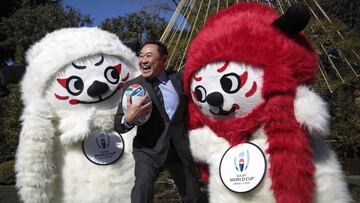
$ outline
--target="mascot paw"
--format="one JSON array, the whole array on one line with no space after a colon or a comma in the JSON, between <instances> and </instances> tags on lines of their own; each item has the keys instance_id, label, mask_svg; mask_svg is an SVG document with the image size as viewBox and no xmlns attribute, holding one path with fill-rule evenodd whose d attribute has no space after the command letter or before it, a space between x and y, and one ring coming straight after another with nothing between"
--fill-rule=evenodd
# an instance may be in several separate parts
<instances>
[{"instance_id":1,"label":"mascot paw","mask_svg":"<svg viewBox=\"0 0 360 203\"><path fill-rule=\"evenodd\" d=\"M71 115L67 115L62 119L61 120L60 125L59 127L62 133L60 137L61 143L65 145L75 143L84 140L84 138L88 135L90 131L93 127L93 121L95 113L95 109L92 109L92 108L85 111L77 112L79 113L73 113L72 111ZM59 115L62 117L65 115Z\"/></svg>"}]
</instances>

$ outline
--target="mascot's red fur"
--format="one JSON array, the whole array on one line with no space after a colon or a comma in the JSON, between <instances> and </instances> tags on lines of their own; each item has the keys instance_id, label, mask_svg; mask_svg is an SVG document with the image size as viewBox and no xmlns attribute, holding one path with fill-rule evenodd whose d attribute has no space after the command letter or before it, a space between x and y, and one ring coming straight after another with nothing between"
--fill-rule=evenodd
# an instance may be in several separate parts
<instances>
[{"instance_id":1,"label":"mascot's red fur","mask_svg":"<svg viewBox=\"0 0 360 203\"><path fill-rule=\"evenodd\" d=\"M224 10L212 17L200 31L190 45L187 55L184 73L184 87L189 99L189 115L190 142L192 151L196 160L203 162L211 168L213 163L211 151L208 158L196 157L200 149L195 148L199 142L207 142L203 140L198 141L195 137L202 133L198 129L209 128L204 134L213 134L220 138L225 139L229 147L254 139L254 134L259 128L263 130L267 145L263 150L267 157L268 167L266 176L271 180L270 187L262 190L270 190L274 199L261 196L260 188L244 195L230 192L226 198L226 188L221 192L217 186L210 186L209 190L211 202L242 200L250 202L273 201L282 203L295 202L311 202L316 199L315 194L317 186L315 182L316 164L313 159L314 153L309 140L311 136L296 116L294 104L297 96L299 86L307 86L315 80L318 68L318 58L317 53L301 31L305 28L311 15L300 5L295 5L284 15L280 17L274 10L264 5L255 3L239 3ZM208 64L220 62L230 63L239 62L260 69L263 73L261 78L262 86L259 92L261 99L256 105L247 112L237 113L242 104L232 106L228 113L221 116L212 116L203 112L207 106L201 106L193 101L200 100L192 86L192 82L200 80L194 76L202 69L206 68ZM229 97L237 97L235 93L221 99L216 99L220 109L224 108L221 102ZM345 185L344 193L338 200L346 202L349 198ZM207 170L202 170L204 179L209 177ZM210 169L210 184L212 176L218 176L215 169L213 174ZM207 101L210 104L208 108L215 108L211 102ZM209 144L205 150L215 145ZM209 97L204 97L205 103Z\"/></svg>"}]
</instances>

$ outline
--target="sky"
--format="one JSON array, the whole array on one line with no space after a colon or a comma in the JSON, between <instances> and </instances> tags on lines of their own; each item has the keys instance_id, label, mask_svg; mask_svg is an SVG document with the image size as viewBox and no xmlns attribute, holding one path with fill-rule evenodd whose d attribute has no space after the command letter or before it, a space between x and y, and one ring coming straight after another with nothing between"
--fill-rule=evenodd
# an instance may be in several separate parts
<instances>
[{"instance_id":1,"label":"sky","mask_svg":"<svg viewBox=\"0 0 360 203\"><path fill-rule=\"evenodd\" d=\"M144 9L147 11L153 11L149 5L159 3L169 3L175 11L175 6L171 0L63 0L62 2L63 6L69 5L79 10L82 14L86 15L86 14L90 15L93 20L93 26L99 26L101 22L106 18L110 18L114 17L121 16ZM173 13L172 11L163 11L159 13L161 17L163 17L169 21ZM12 65L14 63L10 60L6 62L8 65Z\"/></svg>"},{"instance_id":2,"label":"sky","mask_svg":"<svg viewBox=\"0 0 360 203\"><path fill-rule=\"evenodd\" d=\"M93 26L97 26L106 18L116 17L120 15L122 16L134 12L136 12L142 9L149 11L154 10L149 7L149 5L157 3L164 3L168 2L174 9L175 7L171 0L63 0L63 5L69 5L79 10L82 14L86 15L86 14L90 15L93 19ZM168 20L171 18L172 12L166 12L164 11L160 13L160 17L164 17Z\"/></svg>"}]
</instances>

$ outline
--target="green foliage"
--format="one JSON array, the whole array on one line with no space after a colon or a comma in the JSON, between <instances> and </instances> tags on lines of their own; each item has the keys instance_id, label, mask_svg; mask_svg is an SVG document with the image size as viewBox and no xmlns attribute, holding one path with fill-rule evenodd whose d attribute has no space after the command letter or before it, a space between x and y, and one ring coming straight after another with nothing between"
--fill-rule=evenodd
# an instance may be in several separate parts
<instances>
[{"instance_id":1,"label":"green foliage","mask_svg":"<svg viewBox=\"0 0 360 203\"><path fill-rule=\"evenodd\" d=\"M15 183L14 166L14 160L6 162L0 164L0 185L7 184L13 184Z\"/></svg>"},{"instance_id":2,"label":"green foliage","mask_svg":"<svg viewBox=\"0 0 360 203\"><path fill-rule=\"evenodd\" d=\"M25 62L24 58L25 52L29 47L33 43L45 36L45 34L64 27L77 27L87 25L91 25L92 19L88 16L84 16L77 10L71 7L63 8L61 4L47 4L34 7L26 6L19 9L15 12L10 17L2 19L2 24L0 25L1 33L5 36L5 40L0 42L0 50L7 50L13 60L17 64L24 64Z\"/></svg>"},{"instance_id":3,"label":"green foliage","mask_svg":"<svg viewBox=\"0 0 360 203\"><path fill-rule=\"evenodd\" d=\"M9 16L1 19L0 28L0 36L2 36L0 43L0 53L7 53L4 55L0 55L0 61L2 65L5 60L12 58L15 64L25 64L25 52L29 47L48 33L60 28L69 27L75 27L91 25L92 19L88 16L84 16L77 10L71 7L67 7L64 9L61 4L55 3L50 4L45 1L33 1L29 2L24 0L21 5L16 4L16 6L21 6ZM0 109L0 152L0 163L14 158L18 137L21 127L19 119L22 109L22 105L20 99L20 94L17 88L13 87L11 93L8 97L0 99L1 104Z\"/></svg>"},{"instance_id":4,"label":"green foliage","mask_svg":"<svg viewBox=\"0 0 360 203\"><path fill-rule=\"evenodd\" d=\"M0 113L0 126L1 124L0 133L0 153L1 151L0 159L0 163L13 159L15 155L16 148L18 141L18 136L20 132L21 126L20 119L19 121L20 114L22 110L22 104L20 100L20 93L17 88L14 87L10 89L12 93L7 97L1 98Z\"/></svg>"},{"instance_id":5,"label":"green foliage","mask_svg":"<svg viewBox=\"0 0 360 203\"><path fill-rule=\"evenodd\" d=\"M5 1L3 0L0 4L0 27L1 27L2 22L1 21L2 18L8 17L18 9L21 5L22 1L20 0ZM4 66L7 58L10 58L11 55L7 49L1 48L0 49L0 67ZM0 42L4 41L6 38L6 36L0 28L0 30Z\"/></svg>"},{"instance_id":6,"label":"green foliage","mask_svg":"<svg viewBox=\"0 0 360 203\"><path fill-rule=\"evenodd\" d=\"M22 0L12 0L10 1L1 1L0 5L0 17L7 17L9 16L21 6L22 2Z\"/></svg>"},{"instance_id":7,"label":"green foliage","mask_svg":"<svg viewBox=\"0 0 360 203\"><path fill-rule=\"evenodd\" d=\"M331 118L331 133L327 141L337 152L341 159L352 158L360 158L360 122L359 118L360 114L360 78L355 75L354 70L358 75L360 72L360 59L359 55L360 49L360 39L358 35L350 30L344 23L347 19L341 18L348 14L342 13L338 13L334 16L333 9L328 5L332 5L339 9L347 4L351 5L351 1L342 0L341 6L337 1L321 1L325 11L331 16L332 14L331 22L326 19L318 9L316 12L320 19L312 18L310 25L306 31L310 36L319 51L324 76L328 79L326 81L321 74L313 88L328 101ZM327 81L332 91L328 90ZM360 13L357 11L358 14L354 15L355 19ZM338 19L333 17L340 17Z\"/></svg>"},{"instance_id":8,"label":"green foliage","mask_svg":"<svg viewBox=\"0 0 360 203\"><path fill-rule=\"evenodd\" d=\"M356 77L350 80L345 84L341 84L335 89L333 93L326 92L321 90L318 85L314 87L321 92L322 92L322 96L328 101L331 118L331 133L328 139L329 144L331 144L338 153L341 158L360 158L360 118L359 120L360 112L360 78Z\"/></svg>"},{"instance_id":9,"label":"green foliage","mask_svg":"<svg viewBox=\"0 0 360 203\"><path fill-rule=\"evenodd\" d=\"M335 18L338 19L344 23L345 25L359 36L360 36L360 1L352 0L320 0L319 3L328 14L331 18Z\"/></svg>"},{"instance_id":10,"label":"green foliage","mask_svg":"<svg viewBox=\"0 0 360 203\"><path fill-rule=\"evenodd\" d=\"M346 177L351 194L351 195L353 198L353 202L360 202L360 176L351 175Z\"/></svg>"},{"instance_id":11,"label":"green foliage","mask_svg":"<svg viewBox=\"0 0 360 203\"><path fill-rule=\"evenodd\" d=\"M141 12L136 12L129 14L125 16L120 16L113 18L107 18L101 23L100 27L105 30L109 31L118 35L121 40L128 40L133 38L137 38L141 43L147 41L147 40L160 39L161 35L163 32L167 23L164 18L160 17L156 14L154 15L150 14L143 10L139 11Z\"/></svg>"}]
</instances>

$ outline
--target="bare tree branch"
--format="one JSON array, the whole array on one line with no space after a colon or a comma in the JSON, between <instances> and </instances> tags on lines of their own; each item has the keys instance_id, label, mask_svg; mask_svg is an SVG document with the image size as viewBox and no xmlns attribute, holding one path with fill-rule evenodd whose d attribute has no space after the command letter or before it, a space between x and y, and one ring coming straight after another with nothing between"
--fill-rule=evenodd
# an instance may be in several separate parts
<instances>
[{"instance_id":1,"label":"bare tree branch","mask_svg":"<svg viewBox=\"0 0 360 203\"><path fill-rule=\"evenodd\" d=\"M175 4L176 8L177 7L179 3L178 1L174 0L171 1Z\"/></svg>"}]
</instances>

